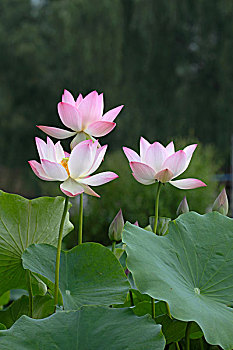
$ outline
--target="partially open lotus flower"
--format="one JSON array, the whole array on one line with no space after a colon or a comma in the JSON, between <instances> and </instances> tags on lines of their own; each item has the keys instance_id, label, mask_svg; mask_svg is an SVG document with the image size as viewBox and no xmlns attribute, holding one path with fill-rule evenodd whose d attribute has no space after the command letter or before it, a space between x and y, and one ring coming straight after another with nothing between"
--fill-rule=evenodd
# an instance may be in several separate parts
<instances>
[{"instance_id":1,"label":"partially open lotus flower","mask_svg":"<svg viewBox=\"0 0 233 350\"><path fill-rule=\"evenodd\" d=\"M197 146L197 144L190 145L181 150L175 152L174 144L171 142L165 147L157 141L151 144L141 136L140 143L140 155L131 149L123 147L124 152L129 161L131 169L132 169L134 178L139 182L145 185L149 185L154 183L157 181L164 183L168 182L174 186L181 189L190 189L205 186L207 185L200 180L191 178L178 180L172 180L184 172L187 168L190 162L193 153Z\"/></svg>"},{"instance_id":2,"label":"partially open lotus flower","mask_svg":"<svg viewBox=\"0 0 233 350\"><path fill-rule=\"evenodd\" d=\"M98 186L108 182L118 177L115 173L107 171L90 176L91 174L95 172L100 165L107 149L107 145L97 148L98 141L93 142L89 140L84 141L75 146L71 153L72 154L65 153L59 141L54 145L51 139L47 136L47 144L39 138L36 138L36 143L41 163L34 160L28 161L33 171L40 179L48 181L62 181L60 188L62 192L71 197L76 196L84 192L90 195L99 197L99 195L88 186Z\"/></svg>"},{"instance_id":3,"label":"partially open lotus flower","mask_svg":"<svg viewBox=\"0 0 233 350\"><path fill-rule=\"evenodd\" d=\"M115 119L123 107L122 105L110 110L103 115L104 104L103 99L103 94L99 94L95 91L91 92L85 98L80 93L76 101L69 91L65 90L62 96L62 102L58 103L58 113L63 124L72 130L64 130L59 128L47 126L38 126L42 131L51 136L58 139L64 139L73 136L75 136L71 144L71 149L73 149L76 144L87 139L93 139L93 137L101 137L107 135L116 126Z\"/></svg>"}]
</instances>

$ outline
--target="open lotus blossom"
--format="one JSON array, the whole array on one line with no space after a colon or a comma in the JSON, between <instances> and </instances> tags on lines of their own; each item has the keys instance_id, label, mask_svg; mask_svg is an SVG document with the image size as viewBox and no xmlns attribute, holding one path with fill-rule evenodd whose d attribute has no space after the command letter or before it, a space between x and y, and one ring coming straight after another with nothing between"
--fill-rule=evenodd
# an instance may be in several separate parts
<instances>
[{"instance_id":1,"label":"open lotus blossom","mask_svg":"<svg viewBox=\"0 0 233 350\"><path fill-rule=\"evenodd\" d=\"M191 189L199 187L206 186L206 184L197 179L190 178L178 180L172 180L184 172L187 168L190 162L193 153L197 146L197 144L190 145L181 150L175 152L174 144L171 142L165 147L157 141L151 144L141 136L140 143L140 155L131 149L123 147L124 152L130 163L130 166L133 172L133 175L137 181L145 185L150 185L157 181L164 183L168 182L174 186L181 189Z\"/></svg>"},{"instance_id":2,"label":"open lotus blossom","mask_svg":"<svg viewBox=\"0 0 233 350\"><path fill-rule=\"evenodd\" d=\"M103 115L104 104L103 99L103 94L98 94L95 90L84 97L80 93L76 101L70 92L64 89L64 93L62 96L62 102L58 103L58 113L63 124L73 131L64 130L59 128L47 126L38 126L42 131L51 136L58 139L64 139L73 136L75 136L71 144L71 150L78 143L87 139L91 139L94 137L101 137L109 133L116 126L115 119L123 107L122 105L110 110Z\"/></svg>"},{"instance_id":3,"label":"open lotus blossom","mask_svg":"<svg viewBox=\"0 0 233 350\"><path fill-rule=\"evenodd\" d=\"M97 193L92 190L89 186L98 186L108 182L118 177L115 173L107 171L90 176L91 174L95 172L100 165L107 149L107 145L97 148L98 141L92 142L92 140L87 140L82 142L75 146L71 153L72 154L65 153L59 141L54 145L51 139L47 136L47 144L39 138L36 138L36 144L41 163L34 160L28 161L33 171L40 179L48 181L62 181L60 188L62 192L71 197L76 196L84 192L90 195L100 197Z\"/></svg>"}]
</instances>

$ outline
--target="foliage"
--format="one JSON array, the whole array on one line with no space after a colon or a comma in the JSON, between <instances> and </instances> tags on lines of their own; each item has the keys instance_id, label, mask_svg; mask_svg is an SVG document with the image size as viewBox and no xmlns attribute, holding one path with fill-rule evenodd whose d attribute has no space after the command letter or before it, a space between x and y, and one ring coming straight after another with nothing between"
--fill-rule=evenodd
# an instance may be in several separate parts
<instances>
[{"instance_id":1,"label":"foliage","mask_svg":"<svg viewBox=\"0 0 233 350\"><path fill-rule=\"evenodd\" d=\"M0 281L0 295L8 290L16 288L27 288L26 273L22 266L21 257L24 250L30 245L34 243L47 243L57 245L57 240L59 227L56 222L61 219L64 203L64 198L60 197L52 198L47 197L28 200L20 196L14 194L10 194L0 191ZM38 288L43 290L39 293L46 293L45 285L37 278L33 276L34 291L38 293ZM69 220L69 215L67 215L64 230L64 236L68 234L74 227Z\"/></svg>"},{"instance_id":2,"label":"foliage","mask_svg":"<svg viewBox=\"0 0 233 350\"><path fill-rule=\"evenodd\" d=\"M169 233L164 237L157 236L152 232L147 231L128 223L123 233L123 242L126 243L127 265L133 275L136 285L140 292L145 293L156 299L166 301L169 305L172 316L181 321L195 321L201 328L208 343L220 345L224 349L232 349L233 345L232 322L233 322L232 297L233 285L232 278L233 256L232 241L233 219L228 218L216 212L209 213L202 216L196 213L192 212L182 215L176 220L169 224Z\"/></svg>"},{"instance_id":3,"label":"foliage","mask_svg":"<svg viewBox=\"0 0 233 350\"><path fill-rule=\"evenodd\" d=\"M161 327L157 325L147 316L139 318L134 315L131 309L115 309L100 307L88 307L86 306L77 311L65 312L59 312L50 317L40 321L31 319L25 316L16 322L11 329L6 332L0 332L0 345L2 350L15 349L17 345L17 350L31 350L36 348L46 350L56 349L61 350L67 349L74 350L78 349L83 350L96 350L98 349L109 350L111 345L111 350L120 350L124 349L135 350L140 350L145 347L148 349L155 348L158 350L164 349L164 338L161 332Z\"/></svg>"},{"instance_id":4,"label":"foliage","mask_svg":"<svg viewBox=\"0 0 233 350\"><path fill-rule=\"evenodd\" d=\"M78 246L67 252L61 251L60 274L60 282L59 286L61 291L65 310L75 310L79 308L83 305L105 305L107 306L124 302L129 288L129 284L122 268L118 261L108 249L96 243L87 243L80 246ZM43 276L54 282L55 272L56 252L56 248L49 245L41 244L39 245L32 245L24 251L22 258L24 268L29 269L33 272Z\"/></svg>"}]
</instances>

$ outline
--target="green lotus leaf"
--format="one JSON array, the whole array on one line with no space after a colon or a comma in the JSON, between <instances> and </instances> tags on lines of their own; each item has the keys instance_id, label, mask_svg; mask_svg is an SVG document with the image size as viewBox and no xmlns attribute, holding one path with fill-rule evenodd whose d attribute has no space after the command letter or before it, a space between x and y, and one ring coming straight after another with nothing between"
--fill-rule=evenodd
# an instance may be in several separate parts
<instances>
[{"instance_id":1,"label":"green lotus leaf","mask_svg":"<svg viewBox=\"0 0 233 350\"><path fill-rule=\"evenodd\" d=\"M0 295L11 289L27 289L25 271L22 266L21 257L24 250L33 243L46 243L56 245L58 236L59 226L63 212L65 199L61 197L51 198L47 197L43 197L31 200L26 199L18 195L10 194L0 191ZM63 235L67 235L74 227L69 221L69 216L67 213ZM32 283L35 284L35 278Z\"/></svg>"},{"instance_id":2,"label":"green lotus leaf","mask_svg":"<svg viewBox=\"0 0 233 350\"><path fill-rule=\"evenodd\" d=\"M111 251L107 248L97 243L86 243L77 246L69 251L62 251L60 263L60 276L59 287L62 294L64 306L66 310L75 310L84 305L108 305L121 303L125 301L130 286L120 263ZM44 276L54 283L55 272L56 250L53 246L43 244L30 246L23 254L22 259L24 268L29 269L34 272Z\"/></svg>"},{"instance_id":3,"label":"green lotus leaf","mask_svg":"<svg viewBox=\"0 0 233 350\"><path fill-rule=\"evenodd\" d=\"M165 340L161 332L161 326L157 325L149 316L139 317L135 316L131 309L115 309L103 307L86 306L77 311L68 311L58 312L47 318L42 320L38 320L32 319L26 316L22 316L9 330L0 331L0 350L7 350L11 349L24 350L40 349L47 350L63 350L67 349L72 350L95 350L99 349L104 350L120 350L125 349L132 350L153 349L160 350L164 349L165 344Z\"/></svg>"},{"instance_id":4,"label":"green lotus leaf","mask_svg":"<svg viewBox=\"0 0 233 350\"><path fill-rule=\"evenodd\" d=\"M5 293L1 295L0 300L0 311L1 309L4 305L8 304L8 303L10 300L10 291L9 291L5 292Z\"/></svg>"},{"instance_id":5,"label":"green lotus leaf","mask_svg":"<svg viewBox=\"0 0 233 350\"><path fill-rule=\"evenodd\" d=\"M126 246L128 268L132 273L136 284L141 293L146 293L156 299L168 302L173 317L182 321L195 321L200 327L208 343L218 345L227 350L233 348L233 309L228 306L232 306L233 284L233 220L216 212L200 215L193 212L182 215L169 224L169 234L164 237L157 236L153 233L127 223L123 235L123 240Z\"/></svg>"},{"instance_id":6,"label":"green lotus leaf","mask_svg":"<svg viewBox=\"0 0 233 350\"><path fill-rule=\"evenodd\" d=\"M8 329L23 315L28 315L29 311L29 297L24 295L19 299L15 301L8 307L0 312L0 323L4 324ZM39 319L44 318L52 314L54 310L54 300L48 295L42 296L38 296L33 297L33 318Z\"/></svg>"}]
</instances>

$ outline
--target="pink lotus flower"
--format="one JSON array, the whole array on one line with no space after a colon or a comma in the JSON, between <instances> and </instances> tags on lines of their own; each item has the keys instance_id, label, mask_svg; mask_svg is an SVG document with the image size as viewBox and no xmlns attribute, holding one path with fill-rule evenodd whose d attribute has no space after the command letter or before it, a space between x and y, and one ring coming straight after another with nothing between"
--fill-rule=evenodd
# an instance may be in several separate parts
<instances>
[{"instance_id":1,"label":"pink lotus flower","mask_svg":"<svg viewBox=\"0 0 233 350\"><path fill-rule=\"evenodd\" d=\"M80 93L76 101L75 101L72 95L69 91L65 90L62 96L62 102L58 103L58 113L63 124L74 131L63 130L59 128L46 126L38 126L42 131L51 136L58 139L64 139L72 136L76 136L71 143L71 149L80 142L93 137L99 137L104 136L110 132L117 124L113 122L123 107L122 105L110 110L103 115L103 110L104 106L103 99L103 94L98 95L96 91L90 92L84 99Z\"/></svg>"},{"instance_id":2,"label":"pink lotus flower","mask_svg":"<svg viewBox=\"0 0 233 350\"><path fill-rule=\"evenodd\" d=\"M130 163L130 166L133 172L133 175L137 181L145 185L149 185L154 183L157 181L164 183L168 182L174 186L181 189L190 189L205 186L207 185L200 180L191 178L179 180L172 180L184 172L187 168L190 162L193 153L197 146L197 144L190 145L181 150L175 152L174 144L171 142L165 147L158 142L150 143L141 136L140 143L140 156L134 151L126 147L123 147L124 152Z\"/></svg>"},{"instance_id":3,"label":"pink lotus flower","mask_svg":"<svg viewBox=\"0 0 233 350\"><path fill-rule=\"evenodd\" d=\"M34 160L28 161L33 171L40 179L48 181L62 181L60 188L62 192L71 197L76 196L84 192L87 194L100 197L97 193L92 190L89 186L98 186L108 182L118 177L119 176L112 172L104 172L90 176L94 172L95 172L100 165L107 149L107 145L97 148L98 141L92 142L92 140L87 140L82 142L75 146L71 153L72 154L65 153L59 141L54 145L51 139L47 136L47 144L39 138L36 138L36 143L41 163Z\"/></svg>"}]
</instances>

